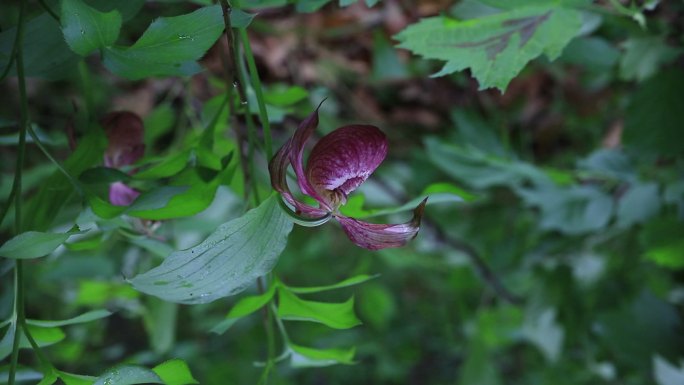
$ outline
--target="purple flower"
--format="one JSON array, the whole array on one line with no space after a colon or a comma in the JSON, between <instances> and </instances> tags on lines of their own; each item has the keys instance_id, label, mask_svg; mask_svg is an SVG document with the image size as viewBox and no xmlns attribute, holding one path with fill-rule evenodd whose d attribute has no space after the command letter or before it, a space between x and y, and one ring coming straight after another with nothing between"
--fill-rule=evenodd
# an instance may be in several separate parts
<instances>
[{"instance_id":1,"label":"purple flower","mask_svg":"<svg viewBox=\"0 0 684 385\"><path fill-rule=\"evenodd\" d=\"M144 141L144 126L140 117L134 113L126 111L118 111L107 114L100 122L105 131L109 144L104 156L104 163L106 167L115 168L119 168L133 164L143 156L145 148ZM109 190L109 200L113 205L122 206L128 206L138 197L140 193L121 182L117 182L110 185Z\"/></svg>"},{"instance_id":2,"label":"purple flower","mask_svg":"<svg viewBox=\"0 0 684 385\"><path fill-rule=\"evenodd\" d=\"M402 224L374 224L347 217L341 214L337 208L346 203L348 195L370 176L385 158L388 149L386 137L377 127L369 125L351 125L338 128L319 140L312 150L305 166L303 160L303 152L306 142L318 126L318 108L299 125L294 134L274 156L269 165L272 186L299 214L309 218L324 218L332 216L340 223L350 240L359 246L372 250L402 246L417 235L426 200L416 207L412 220ZM319 207L313 207L295 199L289 189L286 178L287 168L290 163L294 169L299 187L303 193L318 201Z\"/></svg>"}]
</instances>

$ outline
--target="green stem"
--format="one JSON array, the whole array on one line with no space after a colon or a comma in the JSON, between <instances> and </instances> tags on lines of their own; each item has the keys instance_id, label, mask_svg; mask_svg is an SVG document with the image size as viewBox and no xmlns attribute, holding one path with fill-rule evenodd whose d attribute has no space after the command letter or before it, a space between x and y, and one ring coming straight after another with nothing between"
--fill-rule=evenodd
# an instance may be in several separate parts
<instances>
[{"instance_id":1,"label":"green stem","mask_svg":"<svg viewBox=\"0 0 684 385\"><path fill-rule=\"evenodd\" d=\"M59 23L60 21L60 19L56 12L55 12L49 7L45 1L46 0L39 0L40 5L41 5L50 16Z\"/></svg>"},{"instance_id":2,"label":"green stem","mask_svg":"<svg viewBox=\"0 0 684 385\"><path fill-rule=\"evenodd\" d=\"M41 365L43 373L46 375L49 373L53 373L56 372L56 368L52 364L45 355L40 347L35 340L31 334L25 317L22 317L21 321L20 319L22 329L27 339L31 345L33 350L36 354Z\"/></svg>"},{"instance_id":3,"label":"green stem","mask_svg":"<svg viewBox=\"0 0 684 385\"><path fill-rule=\"evenodd\" d=\"M26 134L28 123L28 100L26 91L26 87L23 58L23 48L24 20L26 4L27 0L22 0L20 4L19 18L17 28L16 53L15 57L20 99L20 118L18 151L13 186L15 202L15 232L18 234L22 232L22 214L21 209L22 185L22 172L25 154L26 142ZM13 343L11 359L8 380L8 385L14 385L18 361L19 345L21 333L21 329L25 322L24 301L23 261L18 259L15 263L15 294L14 309L13 313L17 321Z\"/></svg>"},{"instance_id":4,"label":"green stem","mask_svg":"<svg viewBox=\"0 0 684 385\"><path fill-rule=\"evenodd\" d=\"M82 198L84 196L84 192L81 183L68 172L50 153L35 133L30 125L28 125L28 132L36 144L39 148L44 154L65 176L73 186Z\"/></svg>"},{"instance_id":5,"label":"green stem","mask_svg":"<svg viewBox=\"0 0 684 385\"><path fill-rule=\"evenodd\" d=\"M261 83L247 32L245 28L239 28L239 32L243 46L251 80L251 85L255 92L259 109L259 114L263 129L264 140L266 156L269 161L273 156L271 131Z\"/></svg>"}]
</instances>

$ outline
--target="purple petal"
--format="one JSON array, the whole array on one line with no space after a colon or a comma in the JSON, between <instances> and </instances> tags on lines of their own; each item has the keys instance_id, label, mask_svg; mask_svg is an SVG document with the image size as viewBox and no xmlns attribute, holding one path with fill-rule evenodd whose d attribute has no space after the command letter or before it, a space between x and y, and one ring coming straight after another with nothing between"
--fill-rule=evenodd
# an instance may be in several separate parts
<instances>
[{"instance_id":1,"label":"purple petal","mask_svg":"<svg viewBox=\"0 0 684 385\"><path fill-rule=\"evenodd\" d=\"M414 209L414 215L411 221L403 224L373 224L342 216L336 216L350 240L358 246L371 250L377 250L386 248L399 247L403 246L417 235L427 198Z\"/></svg>"},{"instance_id":2,"label":"purple petal","mask_svg":"<svg viewBox=\"0 0 684 385\"><path fill-rule=\"evenodd\" d=\"M111 184L109 188L109 199L112 204L118 206L127 206L131 204L140 194L140 193L121 182L116 182Z\"/></svg>"},{"instance_id":3,"label":"purple petal","mask_svg":"<svg viewBox=\"0 0 684 385\"><path fill-rule=\"evenodd\" d=\"M100 123L105 130L109 143L108 147L104 156L105 166L115 168L132 164L142 157L145 149L144 140L144 127L142 119L134 113L126 111L118 111L110 113L101 119Z\"/></svg>"},{"instance_id":4,"label":"purple petal","mask_svg":"<svg viewBox=\"0 0 684 385\"><path fill-rule=\"evenodd\" d=\"M278 151L270 162L269 165L269 170L272 187L277 191L299 212L311 217L319 217L328 213L330 211L312 207L296 200L293 197L287 183L287 169L289 165L289 158L291 151L291 140L288 140Z\"/></svg>"},{"instance_id":5,"label":"purple petal","mask_svg":"<svg viewBox=\"0 0 684 385\"><path fill-rule=\"evenodd\" d=\"M335 207L346 202L346 197L373 173L384 159L387 153L387 142L385 134L376 127L369 125L350 125L341 127L325 136L318 141L310 154L306 169L308 180L320 195L326 199L330 206Z\"/></svg>"},{"instance_id":6,"label":"purple petal","mask_svg":"<svg viewBox=\"0 0 684 385\"><path fill-rule=\"evenodd\" d=\"M323 198L309 182L304 172L303 163L303 153L306 143L317 127L319 121L318 114L319 105L298 127L293 136L290 142L289 157L291 163L296 173L298 185L303 193L310 196L315 199L325 207L332 210L327 200Z\"/></svg>"}]
</instances>

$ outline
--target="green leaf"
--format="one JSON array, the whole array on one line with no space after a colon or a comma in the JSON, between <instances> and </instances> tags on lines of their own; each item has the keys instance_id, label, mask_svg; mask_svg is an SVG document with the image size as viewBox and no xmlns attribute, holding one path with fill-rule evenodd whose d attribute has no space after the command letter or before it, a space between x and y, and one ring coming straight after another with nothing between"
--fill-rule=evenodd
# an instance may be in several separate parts
<instances>
[{"instance_id":1,"label":"green leaf","mask_svg":"<svg viewBox=\"0 0 684 385\"><path fill-rule=\"evenodd\" d=\"M273 297L275 293L276 285L271 285L265 293L258 295L245 297L236 303L227 315L225 319L211 329L211 332L218 334L223 334L236 322L240 319L255 312L267 304Z\"/></svg>"},{"instance_id":2,"label":"green leaf","mask_svg":"<svg viewBox=\"0 0 684 385\"><path fill-rule=\"evenodd\" d=\"M558 361L562 348L565 335L565 330L556 322L556 313L555 309L549 308L538 312L528 317L523 328L522 333L527 340L540 349L547 361L552 363Z\"/></svg>"},{"instance_id":3,"label":"green leaf","mask_svg":"<svg viewBox=\"0 0 684 385\"><path fill-rule=\"evenodd\" d=\"M500 13L475 19L461 21L440 17L426 18L402 31L395 37L402 42L399 47L408 49L424 58L447 60L446 66L435 76L441 76L470 68L473 75L480 82L480 89L496 87L504 91L511 79L515 77L529 61L543 54L551 60L557 59L563 49L579 32L582 24L581 12L556 4L522 6Z\"/></svg>"},{"instance_id":4,"label":"green leaf","mask_svg":"<svg viewBox=\"0 0 684 385\"><path fill-rule=\"evenodd\" d=\"M122 22L121 14L116 10L105 13L100 12L78 0L63 0L61 17L62 29L66 42L72 50L82 56L86 56L95 50L114 44L119 35Z\"/></svg>"},{"instance_id":5,"label":"green leaf","mask_svg":"<svg viewBox=\"0 0 684 385\"><path fill-rule=\"evenodd\" d=\"M50 253L67 240L72 235L77 232L57 233L49 233L33 231L29 231L20 234L12 238L3 244L0 248L0 256L8 258L19 259L30 259L42 257Z\"/></svg>"},{"instance_id":6,"label":"green leaf","mask_svg":"<svg viewBox=\"0 0 684 385\"><path fill-rule=\"evenodd\" d=\"M638 223L642 223L657 214L661 206L661 201L658 184L654 183L636 183L630 187L624 195L619 199L617 210L617 225L624 227L628 227Z\"/></svg>"},{"instance_id":7,"label":"green leaf","mask_svg":"<svg viewBox=\"0 0 684 385\"><path fill-rule=\"evenodd\" d=\"M362 323L356 316L354 312L354 297L342 303L330 303L302 300L293 293L286 289L281 288L278 290L279 296L278 316L285 320L307 321L318 322L335 329L348 329Z\"/></svg>"},{"instance_id":8,"label":"green leaf","mask_svg":"<svg viewBox=\"0 0 684 385\"><path fill-rule=\"evenodd\" d=\"M127 182L132 178L129 175L117 169L97 166L99 167L91 168L84 171L80 174L78 179L85 184L106 184L113 183L118 181Z\"/></svg>"},{"instance_id":9,"label":"green leaf","mask_svg":"<svg viewBox=\"0 0 684 385\"><path fill-rule=\"evenodd\" d=\"M646 250L644 256L661 266L673 269L679 269L684 268L684 223L675 219L669 218L655 218L645 224L639 237L640 242Z\"/></svg>"},{"instance_id":10,"label":"green leaf","mask_svg":"<svg viewBox=\"0 0 684 385\"><path fill-rule=\"evenodd\" d=\"M51 373L47 373L37 385L51 385L55 383L58 379L58 375L53 372L49 372Z\"/></svg>"},{"instance_id":11,"label":"green leaf","mask_svg":"<svg viewBox=\"0 0 684 385\"><path fill-rule=\"evenodd\" d=\"M256 15L245 12L239 9L233 8L230 13L231 28L246 28L249 26Z\"/></svg>"},{"instance_id":12,"label":"green leaf","mask_svg":"<svg viewBox=\"0 0 684 385\"><path fill-rule=\"evenodd\" d=\"M154 295L171 302L192 304L208 302L240 292L257 278L269 272L275 264L287 241L287 236L292 228L292 224L282 212L276 201L276 197L272 196L257 208L249 211L241 217L223 224L203 242L196 246L187 250L174 252L159 266L130 280L136 289L147 294Z\"/></svg>"},{"instance_id":13,"label":"green leaf","mask_svg":"<svg viewBox=\"0 0 684 385\"><path fill-rule=\"evenodd\" d=\"M97 310L93 310L75 317L65 320L52 321L46 320L34 320L28 319L27 322L30 325L38 326L43 327L54 327L70 325L89 322L99 319L105 318L112 314L112 312L102 309Z\"/></svg>"},{"instance_id":14,"label":"green leaf","mask_svg":"<svg viewBox=\"0 0 684 385\"><path fill-rule=\"evenodd\" d=\"M30 325L29 324L28 329L38 346L43 347L53 345L63 340L66 336L64 332L58 327L48 327L46 328ZM25 349L31 349L33 348L23 332L20 341L20 348Z\"/></svg>"},{"instance_id":15,"label":"green leaf","mask_svg":"<svg viewBox=\"0 0 684 385\"><path fill-rule=\"evenodd\" d=\"M8 327L2 339L0 339L0 360L3 360L11 354L13 347L14 336L16 332L16 322L11 322Z\"/></svg>"},{"instance_id":16,"label":"green leaf","mask_svg":"<svg viewBox=\"0 0 684 385\"><path fill-rule=\"evenodd\" d=\"M166 178L177 174L184 169L188 161L189 151L182 151L182 152L164 157L162 160L148 168L135 174L133 178L144 180Z\"/></svg>"},{"instance_id":17,"label":"green leaf","mask_svg":"<svg viewBox=\"0 0 684 385\"><path fill-rule=\"evenodd\" d=\"M29 77L38 77L53 80L61 79L73 73L79 57L70 50L64 39L59 23L46 13L42 14L26 23L24 29L23 49L25 74ZM10 28L0 34L0 68L4 69L8 63L11 50L15 40L16 28ZM16 61L8 74L16 75Z\"/></svg>"},{"instance_id":18,"label":"green leaf","mask_svg":"<svg viewBox=\"0 0 684 385\"><path fill-rule=\"evenodd\" d=\"M684 88L684 71L677 69L663 71L641 84L632 95L630 102L626 109L625 125L623 139L626 144L650 154L681 156L684 152L684 131L681 124L681 111L684 111L684 96L681 92Z\"/></svg>"},{"instance_id":19,"label":"green leaf","mask_svg":"<svg viewBox=\"0 0 684 385\"><path fill-rule=\"evenodd\" d=\"M682 50L667 45L663 37L648 36L650 37L629 38L623 45L625 51L620 62L620 77L625 80L632 80L643 81L657 73L660 67L675 59Z\"/></svg>"},{"instance_id":20,"label":"green leaf","mask_svg":"<svg viewBox=\"0 0 684 385\"><path fill-rule=\"evenodd\" d=\"M187 364L183 360L177 359L172 359L154 367L153 370L163 381L167 385L177 385L198 384L199 382L193 378L192 374Z\"/></svg>"},{"instance_id":21,"label":"green leaf","mask_svg":"<svg viewBox=\"0 0 684 385\"><path fill-rule=\"evenodd\" d=\"M347 287L360 284L375 278L379 276L379 274L373 275L362 274L344 280L334 284L330 285L311 287L292 287L288 286L288 290L294 293L301 294L315 293Z\"/></svg>"},{"instance_id":22,"label":"green leaf","mask_svg":"<svg viewBox=\"0 0 684 385\"><path fill-rule=\"evenodd\" d=\"M201 67L195 62L216 42L224 28L222 13L220 5L215 5L201 8L189 14L172 17L163 17L154 21L137 41L131 47L125 48L111 47L104 50L104 63L107 68L118 75L134 80L155 76L191 75L201 71Z\"/></svg>"},{"instance_id":23,"label":"green leaf","mask_svg":"<svg viewBox=\"0 0 684 385\"><path fill-rule=\"evenodd\" d=\"M602 229L606 226L612 216L614 204L610 196L595 187L589 186L572 186L568 188L560 188L552 186L547 186L536 189L520 188L518 193L528 205L541 208L541 219L539 225L542 229L551 230L557 230L572 235L585 233Z\"/></svg>"},{"instance_id":24,"label":"green leaf","mask_svg":"<svg viewBox=\"0 0 684 385\"><path fill-rule=\"evenodd\" d=\"M83 375L74 374L60 371L58 374L59 378L67 385L92 385L97 378L95 377Z\"/></svg>"},{"instance_id":25,"label":"green leaf","mask_svg":"<svg viewBox=\"0 0 684 385\"><path fill-rule=\"evenodd\" d=\"M680 366L673 365L659 355L653 355L653 368L654 376L658 385L679 385L684 383L684 364L680 364Z\"/></svg>"},{"instance_id":26,"label":"green leaf","mask_svg":"<svg viewBox=\"0 0 684 385\"><path fill-rule=\"evenodd\" d=\"M160 354L167 353L173 346L175 339L178 310L178 305L174 303L166 302L154 297L145 297L146 311L143 315L143 319L150 345L155 353Z\"/></svg>"},{"instance_id":27,"label":"green leaf","mask_svg":"<svg viewBox=\"0 0 684 385\"><path fill-rule=\"evenodd\" d=\"M291 343L288 345L291 350L290 363L292 367L322 367L337 364L345 364L349 365L354 364L355 346L348 349L317 349L296 345Z\"/></svg>"},{"instance_id":28,"label":"green leaf","mask_svg":"<svg viewBox=\"0 0 684 385\"><path fill-rule=\"evenodd\" d=\"M158 384L164 384L164 381L153 371L143 367L130 365L121 365L108 370L96 379L95 383L92 385L127 385L151 383Z\"/></svg>"}]
</instances>

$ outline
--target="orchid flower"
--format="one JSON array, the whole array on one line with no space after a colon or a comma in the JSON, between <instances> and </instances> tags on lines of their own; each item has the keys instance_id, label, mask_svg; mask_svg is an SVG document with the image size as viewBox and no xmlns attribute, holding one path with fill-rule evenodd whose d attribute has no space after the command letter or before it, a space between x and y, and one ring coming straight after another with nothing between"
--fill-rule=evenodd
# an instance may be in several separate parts
<instances>
[{"instance_id":1,"label":"orchid flower","mask_svg":"<svg viewBox=\"0 0 684 385\"><path fill-rule=\"evenodd\" d=\"M316 225L324 223L332 217L336 219L352 242L361 247L372 250L403 246L417 235L426 200L416 207L412 221L400 224L379 224L369 223L342 215L339 211L339 207L347 202L347 197L374 172L384 159L388 150L386 135L376 127L371 125L349 125L338 128L320 139L313 148L305 166L303 160L303 153L306 142L318 126L318 108L299 125L292 137L279 150L270 162L269 169L272 187L295 209L296 213L292 213L290 208L283 204L283 208L298 218L302 218L304 222L296 221L301 224L310 223ZM298 185L302 192L318 202L319 207L313 207L294 198L287 184L286 172L290 163L294 169Z\"/></svg>"},{"instance_id":2,"label":"orchid flower","mask_svg":"<svg viewBox=\"0 0 684 385\"><path fill-rule=\"evenodd\" d=\"M108 147L104 155L104 163L106 167L115 168L119 168L133 164L143 156L145 148L144 141L144 126L140 117L134 113L126 111L118 111L107 114L100 122L104 129L109 142ZM121 182L110 183L109 192L109 200L113 205L122 206L129 206L141 193Z\"/></svg>"}]
</instances>

